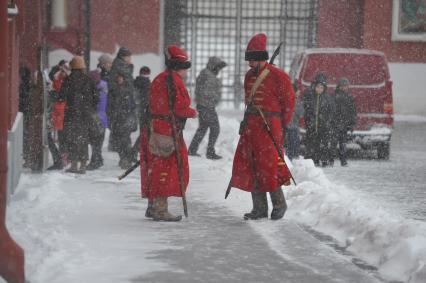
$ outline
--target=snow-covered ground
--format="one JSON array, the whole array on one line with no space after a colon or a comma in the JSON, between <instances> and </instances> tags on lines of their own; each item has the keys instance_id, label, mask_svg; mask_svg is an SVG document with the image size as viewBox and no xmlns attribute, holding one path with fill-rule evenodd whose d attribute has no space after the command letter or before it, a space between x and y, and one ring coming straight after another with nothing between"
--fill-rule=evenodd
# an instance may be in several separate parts
<instances>
[{"instance_id":1,"label":"snow-covered ground","mask_svg":"<svg viewBox=\"0 0 426 283\"><path fill-rule=\"evenodd\" d=\"M139 199L139 175L136 171L121 182L115 177L121 173L116 154L105 152L106 165L100 170L81 176L59 172L48 172L40 175L28 173L24 174L7 210L7 224L12 235L26 251L26 275L31 282L166 282L263 282L270 276L268 282L370 282L380 281L426 282L426 223L408 219L393 213L379 202L363 198L348 184L337 184L328 178L322 169L314 167L311 160L295 160L291 168L298 185L285 188L285 192L289 207L285 219L275 222L268 220L245 222L241 215L251 209L250 194L233 188L226 202L223 197L230 176L233 154L238 140L239 114L230 112L221 117L221 134L217 145L218 151L224 158L218 162L196 157L190 157L191 176L188 196L189 218L179 223L156 223L144 218L145 200ZM196 119L187 122L185 140L189 142L197 125ZM176 213L182 211L180 199L172 199L171 210ZM261 269L266 261L270 271L264 278ZM204 276L195 269L188 275L191 265L204 270ZM220 257L233 248L228 260ZM174 257L185 264L170 264ZM204 154L206 141L203 141L199 152ZM254 266L249 269L242 268L247 261ZM187 250L191 250L189 256L180 258ZM261 251L268 248L270 252L263 255ZM242 262L235 264L235 257ZM272 277L278 273L282 278ZM261 237L250 237L251 233ZM231 239L236 242L229 246Z\"/></svg>"}]
</instances>

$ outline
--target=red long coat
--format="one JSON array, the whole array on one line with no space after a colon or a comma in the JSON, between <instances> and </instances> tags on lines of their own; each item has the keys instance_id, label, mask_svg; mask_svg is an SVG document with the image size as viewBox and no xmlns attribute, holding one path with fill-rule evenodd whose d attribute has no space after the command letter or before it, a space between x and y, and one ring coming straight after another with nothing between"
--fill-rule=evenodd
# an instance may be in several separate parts
<instances>
[{"instance_id":1,"label":"red long coat","mask_svg":"<svg viewBox=\"0 0 426 283\"><path fill-rule=\"evenodd\" d=\"M290 185L290 173L284 163L281 159L268 134L261 116L250 114L247 117L247 124L240 138L234 158L232 174L232 186L247 191L252 192L257 185L258 191L265 192L272 192L282 185ZM290 124L295 102L295 96L291 82L287 74L281 70L272 65L266 64L265 68L269 68L270 72L260 85L257 90L254 96L254 104L260 108L263 112L275 112L276 116L271 115L266 117L276 141L281 148L281 152L284 154L283 126ZM257 78L257 74L253 70L249 70L246 75L244 83L245 93L245 101L248 102L252 87Z\"/></svg>"},{"instance_id":2,"label":"red long coat","mask_svg":"<svg viewBox=\"0 0 426 283\"><path fill-rule=\"evenodd\" d=\"M167 197L174 196L181 197L178 174L176 152L166 158L151 154L148 147L148 129L141 130L141 148L140 152L141 168L141 186L142 196L151 199L158 197ZM152 121L153 131L160 134L172 136L172 127L170 122L162 119L155 118L155 115L169 115L169 96L167 86L167 79L168 71L164 71L157 76L151 84L150 111L153 116ZM174 112L177 119L182 118L194 118L198 112L190 107L191 101L187 90L181 77L173 70L173 77L176 94ZM183 171L185 188L186 190L189 180L189 169L187 148L182 135L178 140L178 146L183 165Z\"/></svg>"}]
</instances>

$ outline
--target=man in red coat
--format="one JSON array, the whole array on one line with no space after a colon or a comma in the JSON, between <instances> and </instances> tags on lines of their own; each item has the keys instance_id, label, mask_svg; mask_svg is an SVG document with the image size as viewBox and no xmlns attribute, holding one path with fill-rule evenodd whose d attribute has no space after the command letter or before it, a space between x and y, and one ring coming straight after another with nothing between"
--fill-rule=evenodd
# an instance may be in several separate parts
<instances>
[{"instance_id":1,"label":"man in red coat","mask_svg":"<svg viewBox=\"0 0 426 283\"><path fill-rule=\"evenodd\" d=\"M266 34L257 34L249 41L245 54L245 60L249 62L250 70L246 73L244 84L246 105L248 105L245 124L241 123L240 138L234 158L231 183L232 186L252 193L253 211L244 215L244 219L259 219L268 217L268 206L266 192L270 192L273 208L270 219L276 220L283 217L287 207L281 186L290 184L291 175L287 167L281 158L268 133L261 112L262 112L281 151L284 155L284 142L283 129L290 123L295 103L295 96L291 82L287 74L276 67L267 63L268 55L266 48Z\"/></svg>"},{"instance_id":2,"label":"man in red coat","mask_svg":"<svg viewBox=\"0 0 426 283\"><path fill-rule=\"evenodd\" d=\"M155 220L160 221L177 221L181 220L181 216L174 216L168 212L167 198L173 196L178 197L182 197L179 181L179 172L176 152L168 150L172 145L173 132L171 118L171 114L176 118L177 134L177 142L181 160L184 186L186 191L189 180L189 169L187 148L182 134L186 118L195 118L198 114L196 110L190 107L191 100L183 80L191 64L185 51L174 45L170 45L166 51L166 63L167 69L158 75L152 82L150 92L149 108L151 121L148 129L141 133L141 148L140 152L141 181L142 197L148 198L153 204L151 211L147 211L146 216L151 217ZM167 79L171 73L175 97L172 111L171 112L170 97ZM156 141L153 137L159 138ZM159 142L160 137L163 143Z\"/></svg>"}]
</instances>

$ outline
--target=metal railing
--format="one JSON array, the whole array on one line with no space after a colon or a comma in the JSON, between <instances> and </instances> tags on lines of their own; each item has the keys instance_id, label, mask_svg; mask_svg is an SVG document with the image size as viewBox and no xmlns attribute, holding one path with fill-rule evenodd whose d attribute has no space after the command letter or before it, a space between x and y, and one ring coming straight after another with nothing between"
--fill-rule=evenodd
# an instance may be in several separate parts
<instances>
[{"instance_id":1,"label":"metal railing","mask_svg":"<svg viewBox=\"0 0 426 283\"><path fill-rule=\"evenodd\" d=\"M214 1L208 0L180 0L177 11L169 14L178 17L179 27L178 36L179 44L185 48L191 57L192 65L191 73L187 81L189 88L193 90L196 77L205 66L210 56L217 56L229 64L220 74L223 84L223 103L238 107L242 100L242 86L245 74L248 68L244 58L244 54L247 43L254 34L264 32L268 37L267 49L271 55L275 47L282 41L284 42L281 54L276 64L280 67L288 71L291 61L296 53L306 48L314 47L316 43L316 36L318 0L218 0Z\"/></svg>"}]
</instances>

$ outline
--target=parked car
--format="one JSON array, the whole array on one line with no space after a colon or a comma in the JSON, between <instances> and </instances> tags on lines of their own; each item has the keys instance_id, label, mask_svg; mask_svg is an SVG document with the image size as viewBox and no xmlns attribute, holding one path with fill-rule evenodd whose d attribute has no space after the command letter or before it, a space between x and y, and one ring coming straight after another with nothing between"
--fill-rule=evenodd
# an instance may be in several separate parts
<instances>
[{"instance_id":1,"label":"parked car","mask_svg":"<svg viewBox=\"0 0 426 283\"><path fill-rule=\"evenodd\" d=\"M393 126L393 111L392 84L389 73L387 61L383 53L378 51L363 49L335 48L315 48L313 49L308 49L296 55L291 65L289 74L292 80L297 83L302 94L310 86L315 76L318 72L324 73L327 77L328 81L328 92L333 95L338 80L342 77L346 77L351 81L350 92L355 99L357 111L357 122L353 133L349 133L350 141L349 148L362 149L376 149L378 159L388 159L390 152L390 144ZM304 124L301 120L302 144L304 135Z\"/></svg>"}]
</instances>

